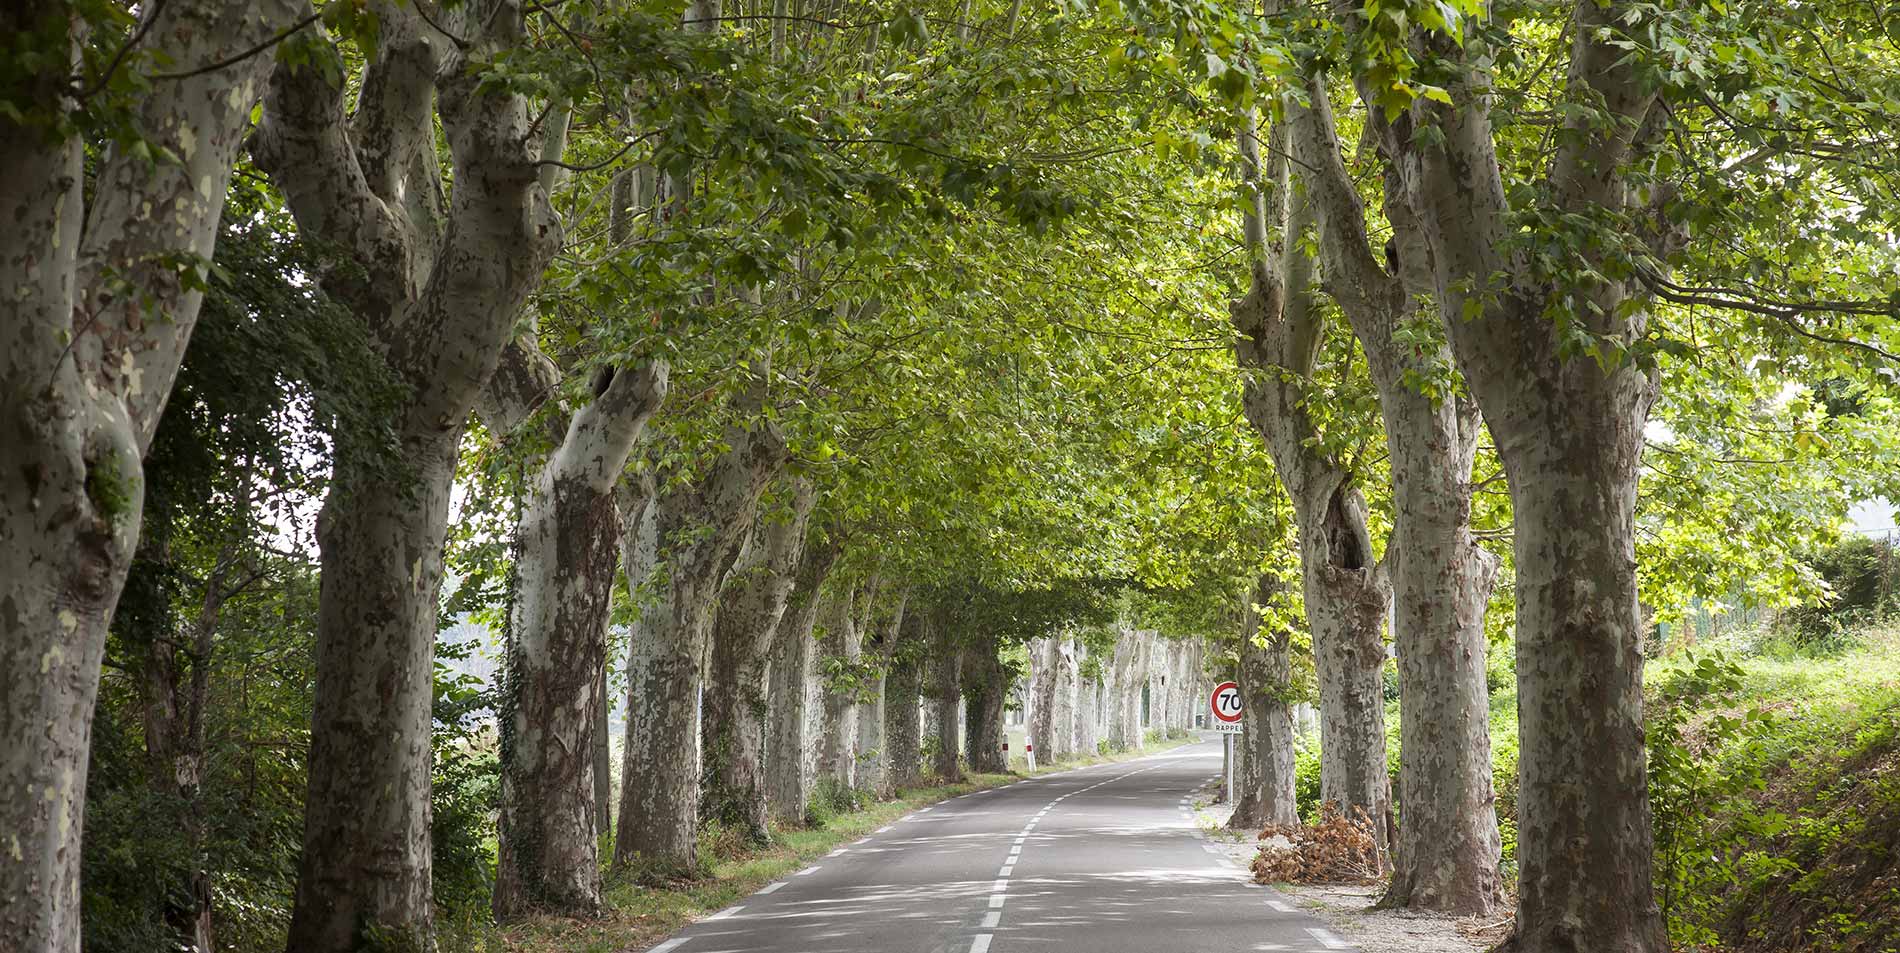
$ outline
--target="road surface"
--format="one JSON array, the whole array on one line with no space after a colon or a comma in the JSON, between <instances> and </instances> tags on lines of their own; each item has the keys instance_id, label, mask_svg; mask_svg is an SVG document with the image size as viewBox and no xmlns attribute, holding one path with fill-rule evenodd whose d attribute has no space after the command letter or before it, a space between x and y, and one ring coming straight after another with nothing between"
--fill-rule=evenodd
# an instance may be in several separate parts
<instances>
[{"instance_id":1,"label":"road surface","mask_svg":"<svg viewBox=\"0 0 1900 953\"><path fill-rule=\"evenodd\" d=\"M1220 744L1200 743L1147 758L1054 774L960 797L916 812L707 918L654 947L651 953L1241 953L1245 951L1340 951L1354 947L1271 891L1250 883L1245 872L1204 840L1187 806L1190 794L1221 771Z\"/></svg>"}]
</instances>

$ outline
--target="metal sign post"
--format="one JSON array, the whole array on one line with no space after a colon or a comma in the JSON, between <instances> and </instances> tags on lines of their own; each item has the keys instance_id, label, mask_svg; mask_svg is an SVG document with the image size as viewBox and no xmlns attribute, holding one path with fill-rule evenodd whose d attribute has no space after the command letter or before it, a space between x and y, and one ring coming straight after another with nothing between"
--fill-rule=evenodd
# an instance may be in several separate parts
<instances>
[{"instance_id":1,"label":"metal sign post","mask_svg":"<svg viewBox=\"0 0 1900 953\"><path fill-rule=\"evenodd\" d=\"M1240 689L1236 682L1228 681L1216 685L1210 697L1211 728L1223 734L1225 789L1226 803L1231 805L1234 801L1235 750L1234 735L1242 729L1243 707Z\"/></svg>"}]
</instances>

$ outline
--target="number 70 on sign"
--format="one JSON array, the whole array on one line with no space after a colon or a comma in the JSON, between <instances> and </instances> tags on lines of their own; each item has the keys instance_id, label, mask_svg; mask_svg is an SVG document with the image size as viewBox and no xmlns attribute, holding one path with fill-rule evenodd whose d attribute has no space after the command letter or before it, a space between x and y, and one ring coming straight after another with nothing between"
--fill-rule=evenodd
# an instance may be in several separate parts
<instances>
[{"instance_id":1,"label":"number 70 on sign","mask_svg":"<svg viewBox=\"0 0 1900 953\"><path fill-rule=\"evenodd\" d=\"M1237 732L1241 730L1243 710L1242 696L1238 684L1232 681L1226 681L1216 686L1210 696L1210 706L1212 717L1209 723L1213 730L1221 732Z\"/></svg>"}]
</instances>

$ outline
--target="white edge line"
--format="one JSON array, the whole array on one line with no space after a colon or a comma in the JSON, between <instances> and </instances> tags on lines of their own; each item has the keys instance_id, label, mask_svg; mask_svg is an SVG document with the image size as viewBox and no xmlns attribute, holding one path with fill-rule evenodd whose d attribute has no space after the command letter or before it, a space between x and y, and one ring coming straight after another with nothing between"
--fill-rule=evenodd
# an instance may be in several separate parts
<instances>
[{"instance_id":1,"label":"white edge line","mask_svg":"<svg viewBox=\"0 0 1900 953\"><path fill-rule=\"evenodd\" d=\"M820 865L814 865L797 872L794 876L806 876L811 874L820 869Z\"/></svg>"},{"instance_id":2,"label":"white edge line","mask_svg":"<svg viewBox=\"0 0 1900 953\"><path fill-rule=\"evenodd\" d=\"M671 950L675 949L686 942L686 938L676 938L664 942L650 949L647 953L666 953Z\"/></svg>"},{"instance_id":3,"label":"white edge line","mask_svg":"<svg viewBox=\"0 0 1900 953\"><path fill-rule=\"evenodd\" d=\"M973 940L970 949L970 953L987 953L993 936L989 934L978 934Z\"/></svg>"},{"instance_id":4,"label":"white edge line","mask_svg":"<svg viewBox=\"0 0 1900 953\"><path fill-rule=\"evenodd\" d=\"M1306 932L1327 949L1350 949L1350 944L1328 930L1320 928L1307 928Z\"/></svg>"},{"instance_id":5,"label":"white edge line","mask_svg":"<svg viewBox=\"0 0 1900 953\"><path fill-rule=\"evenodd\" d=\"M770 894L780 889L785 886L785 881L777 881L756 892L759 894Z\"/></svg>"},{"instance_id":6,"label":"white edge line","mask_svg":"<svg viewBox=\"0 0 1900 953\"><path fill-rule=\"evenodd\" d=\"M707 921L720 920L733 916L744 909L744 905L734 905L718 912L706 918Z\"/></svg>"}]
</instances>

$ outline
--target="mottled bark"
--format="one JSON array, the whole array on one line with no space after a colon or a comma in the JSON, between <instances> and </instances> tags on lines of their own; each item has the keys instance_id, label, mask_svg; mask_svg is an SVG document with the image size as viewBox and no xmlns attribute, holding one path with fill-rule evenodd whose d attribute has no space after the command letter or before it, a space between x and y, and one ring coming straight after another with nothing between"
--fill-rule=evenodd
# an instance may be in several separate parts
<instances>
[{"instance_id":1,"label":"mottled bark","mask_svg":"<svg viewBox=\"0 0 1900 953\"><path fill-rule=\"evenodd\" d=\"M1382 131L1382 149L1395 167L1388 188L1399 192L1431 259L1434 289L1460 369L1489 426L1509 480L1515 517L1520 754L1517 932L1502 948L1530 953L1588 950L1653 953L1668 947L1652 884L1653 845L1642 728L1642 631L1634 562L1634 507L1644 429L1656 382L1638 361L1603 364L1563 344L1552 311L1563 311L1582 331L1616 341L1638 341L1646 332L1648 314L1629 286L1585 259L1570 264L1572 277L1555 281L1511 239L1519 218L1508 202L1489 117L1490 50L1444 49L1450 105L1422 104ZM1634 190L1621 173L1657 94L1613 37L1628 27L1623 4L1577 3L1566 95L1596 108L1568 119L1550 159L1545 199L1551 214L1590 216L1629 212ZM1435 127L1434 145L1424 146L1411 133L1420 122Z\"/></svg>"},{"instance_id":2,"label":"mottled bark","mask_svg":"<svg viewBox=\"0 0 1900 953\"><path fill-rule=\"evenodd\" d=\"M1327 288L1346 316L1365 353L1380 401L1393 480L1394 526L1388 548L1395 603L1395 632L1401 684L1401 789L1407 797L1394 858L1394 877L1383 903L1469 915L1490 915L1503 899L1497 868L1501 849L1493 800L1484 659L1486 646L1483 617L1497 560L1478 547L1470 531L1469 479L1480 428L1474 404L1459 394L1423 390L1450 356L1448 345L1425 346L1399 332L1435 292L1430 248L1404 198L1396 171L1390 174L1386 215L1394 231L1382 264L1371 248L1363 203L1343 163L1326 89L1317 78L1308 84L1308 104L1288 106L1291 147L1318 213L1321 256L1328 275Z\"/></svg>"},{"instance_id":3,"label":"mottled bark","mask_svg":"<svg viewBox=\"0 0 1900 953\"><path fill-rule=\"evenodd\" d=\"M71 952L79 948L79 870L92 715L107 631L138 541L144 491L142 463L198 316L202 294L186 280L210 260L235 156L270 66L268 57L251 57L190 78L158 80L129 107L128 120L141 137L175 157L163 163L117 144L103 151L89 192L73 88L103 82L82 69L76 83L59 64L77 62L83 27L66 5L15 3L0 9L0 31L18 53L31 48L45 56L39 68L7 71L0 97L18 111L0 117L0 212L8 226L0 244L0 439L8 461L0 471L0 681L0 852L0 935L24 949ZM296 4L180 1L140 8L141 49L121 69L192 67L229 60L292 22Z\"/></svg>"},{"instance_id":4,"label":"mottled bark","mask_svg":"<svg viewBox=\"0 0 1900 953\"><path fill-rule=\"evenodd\" d=\"M755 430L730 427L725 437L726 451L692 479L656 481L638 520L625 534L625 560L631 589L641 595L640 613L633 627L629 657L628 731L623 759L622 790L614 855L615 868L639 868L645 876L671 876L696 871L701 742L698 705L707 664L711 627L721 584L745 540L764 489L786 462L785 446L769 423Z\"/></svg>"},{"instance_id":5,"label":"mottled bark","mask_svg":"<svg viewBox=\"0 0 1900 953\"><path fill-rule=\"evenodd\" d=\"M492 908L500 920L541 912L575 916L597 915L601 902L597 835L594 732L600 713L600 682L605 668L606 636L621 529L613 491L634 445L666 393L667 365L660 363L615 374L597 399L574 413L556 452L540 469L518 524L511 591L501 723L502 787L497 878Z\"/></svg>"},{"instance_id":6,"label":"mottled bark","mask_svg":"<svg viewBox=\"0 0 1900 953\"><path fill-rule=\"evenodd\" d=\"M1302 588L1320 685L1322 796L1350 815L1362 812L1373 822L1382 850L1389 841L1390 811L1383 712L1383 622L1390 593L1382 567L1374 563L1363 498L1350 473L1319 449L1317 429L1304 402L1305 384L1316 364L1324 327L1310 292L1314 261L1304 250L1304 238L1313 221L1312 207L1302 191L1292 187L1284 128L1275 128L1271 168L1262 167L1260 145L1250 121L1240 136L1244 180L1255 189L1254 203L1243 211L1243 228L1251 254L1251 282L1247 294L1231 306L1238 364L1249 373L1243 393L1243 409L1265 443L1294 510L1301 556Z\"/></svg>"},{"instance_id":7,"label":"mottled bark","mask_svg":"<svg viewBox=\"0 0 1900 953\"><path fill-rule=\"evenodd\" d=\"M1102 688L1100 675L1084 675L1090 657L1083 641L1078 637L1073 641L1077 675L1076 699L1073 726L1074 747L1077 754L1087 758L1099 754Z\"/></svg>"},{"instance_id":8,"label":"mottled bark","mask_svg":"<svg viewBox=\"0 0 1900 953\"><path fill-rule=\"evenodd\" d=\"M1139 749L1143 744L1142 716L1142 690L1146 683L1150 651L1150 633L1140 630L1123 629L1108 666L1107 691L1108 720L1106 737L1111 747L1118 749Z\"/></svg>"},{"instance_id":9,"label":"mottled bark","mask_svg":"<svg viewBox=\"0 0 1900 953\"><path fill-rule=\"evenodd\" d=\"M868 666L856 717L856 787L872 797L880 800L893 794L886 729L888 680L908 600L908 589L899 589L888 598L889 605L879 608L876 597L867 598L861 628L864 638L862 655Z\"/></svg>"},{"instance_id":10,"label":"mottled bark","mask_svg":"<svg viewBox=\"0 0 1900 953\"><path fill-rule=\"evenodd\" d=\"M1299 823L1294 784L1295 751L1291 696L1291 631L1265 620L1257 607L1267 607L1283 597L1286 584L1275 576L1261 576L1249 596L1239 653L1239 681L1245 714L1236 747L1240 758L1235 775L1235 810L1227 826L1240 830L1258 830L1268 825L1288 825Z\"/></svg>"},{"instance_id":11,"label":"mottled bark","mask_svg":"<svg viewBox=\"0 0 1900 953\"><path fill-rule=\"evenodd\" d=\"M920 701L922 658L925 649L924 612L908 610L901 620L896 642L891 654L891 668L885 682L885 736L887 748L888 785L894 793L922 784L922 743Z\"/></svg>"},{"instance_id":12,"label":"mottled bark","mask_svg":"<svg viewBox=\"0 0 1900 953\"><path fill-rule=\"evenodd\" d=\"M559 240L559 227L541 185L525 99L485 85L474 62L518 40L522 26L518 7L493 1L456 10L446 23L468 46L451 45L407 7L382 9L382 42L364 72L356 113L346 116L345 89L331 84L317 62L279 62L252 154L280 185L301 230L341 250L345 263L321 276L325 289L365 321L399 395L389 423L400 462L359 440L338 441L332 487L317 524L322 560L316 691L304 844L289 944L300 951L352 950L374 936L381 942L429 943L431 913L429 828L430 710L438 594L451 483L464 424L511 335L515 318ZM454 174L453 198L444 206L436 152L438 112Z\"/></svg>"},{"instance_id":13,"label":"mottled bark","mask_svg":"<svg viewBox=\"0 0 1900 953\"><path fill-rule=\"evenodd\" d=\"M611 834L613 815L610 732L611 728L611 696L608 690L608 668L604 661L597 679L592 706L594 713L594 726L592 738L592 747L595 830L597 838Z\"/></svg>"},{"instance_id":14,"label":"mottled bark","mask_svg":"<svg viewBox=\"0 0 1900 953\"><path fill-rule=\"evenodd\" d=\"M1060 647L1063 641L1052 636L1030 641L1028 648L1031 669L1028 693L1031 703L1030 717L1026 720L1026 743L1033 746L1042 761L1052 763L1059 758L1059 746L1053 743L1057 723L1057 687L1060 682Z\"/></svg>"},{"instance_id":15,"label":"mottled bark","mask_svg":"<svg viewBox=\"0 0 1900 953\"><path fill-rule=\"evenodd\" d=\"M972 771L998 774L1009 769L1004 748L1004 711L1009 687L1007 675L997 656L998 647L993 639L985 639L966 648L962 667L965 710L966 757Z\"/></svg>"},{"instance_id":16,"label":"mottled bark","mask_svg":"<svg viewBox=\"0 0 1900 953\"><path fill-rule=\"evenodd\" d=\"M813 540L806 545L785 616L775 636L770 663L769 715L770 735L766 756L768 805L777 822L789 826L803 826L810 807L815 768L811 728L814 687L812 657L814 646L813 632L822 609L821 588L841 552L835 543Z\"/></svg>"},{"instance_id":17,"label":"mottled bark","mask_svg":"<svg viewBox=\"0 0 1900 953\"><path fill-rule=\"evenodd\" d=\"M748 553L727 580L714 624L712 677L704 700L703 731L707 751L701 798L701 818L736 827L753 845L769 844L765 759L769 689L770 654L796 581L816 492L811 480L800 477L789 480L782 507L760 515Z\"/></svg>"},{"instance_id":18,"label":"mottled bark","mask_svg":"<svg viewBox=\"0 0 1900 953\"><path fill-rule=\"evenodd\" d=\"M931 619L928 631L930 652L929 699L933 714L932 720L934 749L931 771L936 779L946 782L961 780L963 775L959 762L960 737L961 679L961 657L955 632L940 615Z\"/></svg>"},{"instance_id":19,"label":"mottled bark","mask_svg":"<svg viewBox=\"0 0 1900 953\"><path fill-rule=\"evenodd\" d=\"M817 775L819 783L833 792L850 791L855 785L859 660L861 649L856 610L858 590L856 585L844 585L828 604L828 612L820 627L818 673L821 695L820 725L818 738Z\"/></svg>"}]
</instances>

